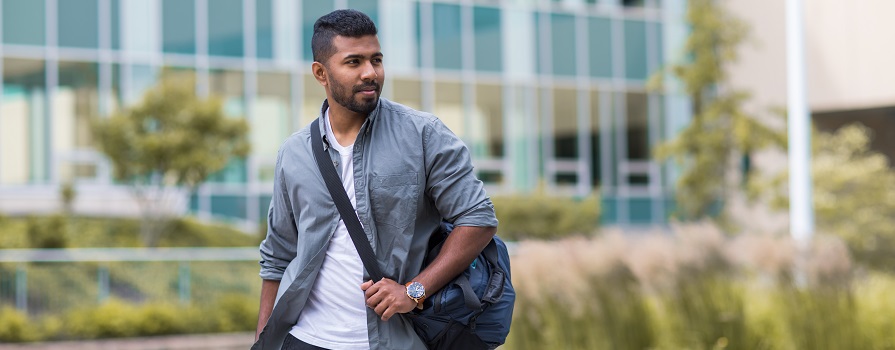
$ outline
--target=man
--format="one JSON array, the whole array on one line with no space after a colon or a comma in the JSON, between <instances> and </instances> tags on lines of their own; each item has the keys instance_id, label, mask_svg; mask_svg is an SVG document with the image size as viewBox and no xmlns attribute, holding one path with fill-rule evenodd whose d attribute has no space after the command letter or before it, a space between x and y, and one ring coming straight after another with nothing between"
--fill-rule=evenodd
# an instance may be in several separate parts
<instances>
[{"instance_id":1,"label":"man","mask_svg":"<svg viewBox=\"0 0 895 350\"><path fill-rule=\"evenodd\" d=\"M473 171L468 151L462 142L435 117L379 97L384 80L383 58L375 25L367 15L354 10L337 10L322 17L314 24L312 74L325 90L328 99L322 105L319 125L325 149L335 166L384 274L395 278L371 281L317 167L312 150L309 126L289 137L279 149L266 238L260 245L262 286L256 349L425 349L407 317L399 316L421 306L425 296L436 292L466 268L490 241L498 226L493 207ZM456 225L436 260L420 271L428 242L443 218Z\"/></svg>"}]
</instances>

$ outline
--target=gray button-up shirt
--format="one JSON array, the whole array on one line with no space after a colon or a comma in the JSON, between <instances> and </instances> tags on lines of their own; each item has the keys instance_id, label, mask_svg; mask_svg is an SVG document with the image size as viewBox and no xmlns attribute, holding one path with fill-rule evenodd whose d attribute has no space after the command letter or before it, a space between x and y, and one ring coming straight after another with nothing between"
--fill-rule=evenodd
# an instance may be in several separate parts
<instances>
[{"instance_id":1,"label":"gray button-up shirt","mask_svg":"<svg viewBox=\"0 0 895 350\"><path fill-rule=\"evenodd\" d=\"M434 116L381 98L378 106L363 123L355 142L353 159L357 215L380 264L383 273L400 283L405 283L420 272L429 239L443 218L458 226L496 227L497 223L492 204L474 173L468 150L462 141ZM321 267L329 243L337 227L340 217L314 159L308 126L290 136L280 148L275 168L274 189L269 212L267 237L261 244L261 279L281 280L274 309L256 348L279 350L286 335L297 320ZM409 320L404 317L393 317L384 323L372 309L367 310L368 329L371 349L423 349L424 345L415 334ZM324 137L325 146L334 165L340 160L338 153L330 149ZM325 124L318 123L323 136ZM323 111L328 107L324 100Z\"/></svg>"}]
</instances>

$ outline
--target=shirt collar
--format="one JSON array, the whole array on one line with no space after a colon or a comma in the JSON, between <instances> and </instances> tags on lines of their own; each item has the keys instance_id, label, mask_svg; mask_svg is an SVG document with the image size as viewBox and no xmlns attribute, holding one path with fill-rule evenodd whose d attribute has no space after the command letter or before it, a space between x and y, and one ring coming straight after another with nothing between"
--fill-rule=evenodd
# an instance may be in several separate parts
<instances>
[{"instance_id":1,"label":"shirt collar","mask_svg":"<svg viewBox=\"0 0 895 350\"><path fill-rule=\"evenodd\" d=\"M328 150L330 144L327 138L326 133L324 116L325 116L329 107L328 99L324 99L320 112L318 127L320 127L324 149L324 150ZM377 102L377 106L367 117L365 122L361 127L361 132L368 136L372 127L372 126L380 112L382 101L382 97L380 96Z\"/></svg>"}]
</instances>

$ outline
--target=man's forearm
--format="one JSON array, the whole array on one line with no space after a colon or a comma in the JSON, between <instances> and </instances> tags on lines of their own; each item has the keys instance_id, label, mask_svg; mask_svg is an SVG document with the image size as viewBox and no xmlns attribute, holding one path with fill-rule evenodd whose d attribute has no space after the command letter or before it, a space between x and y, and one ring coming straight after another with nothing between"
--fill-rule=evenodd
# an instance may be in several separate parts
<instances>
[{"instance_id":1,"label":"man's forearm","mask_svg":"<svg viewBox=\"0 0 895 350\"><path fill-rule=\"evenodd\" d=\"M267 322L272 312L280 282L279 280L263 280L262 284L260 301L259 312L259 316L256 331L255 340L257 341L260 334Z\"/></svg>"},{"instance_id":2,"label":"man's forearm","mask_svg":"<svg viewBox=\"0 0 895 350\"><path fill-rule=\"evenodd\" d=\"M496 232L496 227L483 227L457 226L451 233L446 240L439 254L431 264L413 280L423 284L430 295L439 290L463 271L488 244Z\"/></svg>"}]
</instances>

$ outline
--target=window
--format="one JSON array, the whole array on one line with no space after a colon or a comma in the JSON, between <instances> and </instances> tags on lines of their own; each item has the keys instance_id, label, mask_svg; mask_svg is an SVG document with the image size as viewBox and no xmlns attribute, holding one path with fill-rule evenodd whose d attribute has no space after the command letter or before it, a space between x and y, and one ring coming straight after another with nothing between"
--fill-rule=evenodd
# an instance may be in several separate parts
<instances>
[{"instance_id":1,"label":"window","mask_svg":"<svg viewBox=\"0 0 895 350\"><path fill-rule=\"evenodd\" d=\"M244 52L243 37L243 13L242 0L217 0L208 2L208 54L214 56L227 56L236 57L243 56Z\"/></svg>"},{"instance_id":2,"label":"window","mask_svg":"<svg viewBox=\"0 0 895 350\"><path fill-rule=\"evenodd\" d=\"M474 13L475 59L475 67L477 70L498 72L502 71L502 39L500 11L496 8L474 7Z\"/></svg>"},{"instance_id":3,"label":"window","mask_svg":"<svg viewBox=\"0 0 895 350\"><path fill-rule=\"evenodd\" d=\"M464 118L463 91L462 84L458 82L440 81L435 83L435 89L434 93L435 99L434 114L451 130L460 137L466 138L466 123Z\"/></svg>"},{"instance_id":4,"label":"window","mask_svg":"<svg viewBox=\"0 0 895 350\"><path fill-rule=\"evenodd\" d=\"M98 28L98 4L97 0L66 0L57 2L58 10L58 45L64 47L97 48L99 39Z\"/></svg>"},{"instance_id":5,"label":"window","mask_svg":"<svg viewBox=\"0 0 895 350\"><path fill-rule=\"evenodd\" d=\"M66 152L91 148L93 142L92 138L91 119L99 115L98 78L98 67L97 63L61 61L59 65L59 86L53 98L53 147L55 152Z\"/></svg>"},{"instance_id":6,"label":"window","mask_svg":"<svg viewBox=\"0 0 895 350\"><path fill-rule=\"evenodd\" d=\"M110 0L110 18L111 22L110 24L111 48L115 50L120 49L120 0Z\"/></svg>"},{"instance_id":7,"label":"window","mask_svg":"<svg viewBox=\"0 0 895 350\"><path fill-rule=\"evenodd\" d=\"M378 16L378 12L379 0L348 0L348 8L355 9L364 13L368 15L373 21L377 26L377 28L380 28Z\"/></svg>"},{"instance_id":8,"label":"window","mask_svg":"<svg viewBox=\"0 0 895 350\"><path fill-rule=\"evenodd\" d=\"M647 80L646 33L646 22L638 20L624 20L625 52L625 76L628 79L641 80Z\"/></svg>"},{"instance_id":9,"label":"window","mask_svg":"<svg viewBox=\"0 0 895 350\"><path fill-rule=\"evenodd\" d=\"M612 59L613 52L612 47L611 19L596 17L592 17L588 19L589 63L589 70L592 77L610 78L613 76Z\"/></svg>"},{"instance_id":10,"label":"window","mask_svg":"<svg viewBox=\"0 0 895 350\"><path fill-rule=\"evenodd\" d=\"M590 101L590 131L589 129L591 159L590 160L590 169L593 183L595 187L601 184L602 159L601 150L602 150L601 143L602 139L601 130L610 129L610 125L601 125L601 115L602 113L600 101L601 92L597 90L591 90L589 95Z\"/></svg>"},{"instance_id":11,"label":"window","mask_svg":"<svg viewBox=\"0 0 895 350\"><path fill-rule=\"evenodd\" d=\"M209 91L211 95L216 96L222 99L224 104L223 108L228 117L241 118L245 115L244 90L244 74L240 71L214 69L209 72ZM214 182L233 183L245 183L247 178L246 167L246 163L244 159L234 159L229 162L225 168L210 177L210 181Z\"/></svg>"},{"instance_id":12,"label":"window","mask_svg":"<svg viewBox=\"0 0 895 350\"><path fill-rule=\"evenodd\" d=\"M394 101L405 105L411 108L418 110L422 109L422 87L419 80L411 79L396 79L392 81L392 97L388 98Z\"/></svg>"},{"instance_id":13,"label":"window","mask_svg":"<svg viewBox=\"0 0 895 350\"><path fill-rule=\"evenodd\" d=\"M256 25L256 56L260 58L273 58L273 11L272 4L273 0L256 0L256 17L255 21Z\"/></svg>"},{"instance_id":14,"label":"window","mask_svg":"<svg viewBox=\"0 0 895 350\"><path fill-rule=\"evenodd\" d=\"M577 63L576 50L577 45L576 38L576 32L575 17L571 15L561 14L551 14L552 70L553 74L572 76L576 75L576 61Z\"/></svg>"},{"instance_id":15,"label":"window","mask_svg":"<svg viewBox=\"0 0 895 350\"><path fill-rule=\"evenodd\" d=\"M45 110L46 101L45 82L45 62L41 60L14 59L6 58L3 62L3 102L0 114L0 148L2 163L0 167L0 184L25 184L48 179L47 166L48 159L47 146L47 135L45 131L48 126Z\"/></svg>"},{"instance_id":16,"label":"window","mask_svg":"<svg viewBox=\"0 0 895 350\"><path fill-rule=\"evenodd\" d=\"M32 0L2 0L3 42L9 44L40 45L45 44L45 2Z\"/></svg>"},{"instance_id":17,"label":"window","mask_svg":"<svg viewBox=\"0 0 895 350\"><path fill-rule=\"evenodd\" d=\"M167 53L192 54L196 54L195 8L196 8L194 0L163 0L162 5L163 29L163 51Z\"/></svg>"},{"instance_id":18,"label":"window","mask_svg":"<svg viewBox=\"0 0 895 350\"><path fill-rule=\"evenodd\" d=\"M650 149L648 127L649 127L648 114L648 99L647 94L639 92L628 92L626 95L626 109L627 113L626 120L627 150L628 159L637 160L646 160L650 158Z\"/></svg>"},{"instance_id":19,"label":"window","mask_svg":"<svg viewBox=\"0 0 895 350\"><path fill-rule=\"evenodd\" d=\"M436 3L432 5L433 20L434 52L434 62L435 68L450 69L462 69L462 64L461 13L459 5Z\"/></svg>"},{"instance_id":20,"label":"window","mask_svg":"<svg viewBox=\"0 0 895 350\"><path fill-rule=\"evenodd\" d=\"M475 90L475 97L476 99L469 128L469 138L471 141L471 147L473 155L477 157L490 158L501 158L504 156L503 99L502 89L500 85L492 84L477 84Z\"/></svg>"},{"instance_id":21,"label":"window","mask_svg":"<svg viewBox=\"0 0 895 350\"><path fill-rule=\"evenodd\" d=\"M572 88L553 88L553 123L554 145L554 156L557 158L578 158L578 138L577 136L578 124L577 91Z\"/></svg>"},{"instance_id":22,"label":"window","mask_svg":"<svg viewBox=\"0 0 895 350\"><path fill-rule=\"evenodd\" d=\"M286 138L296 129L292 122L291 93L291 81L289 73L258 72L257 81L257 97L254 102L250 128L252 148L252 153L262 158L275 157L279 147ZM258 174L269 174L269 178L261 177L260 181L273 181L272 173L273 164L270 164L271 172L262 172Z\"/></svg>"}]
</instances>

